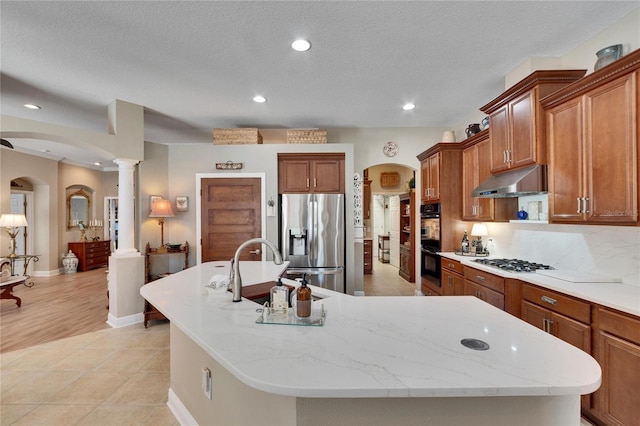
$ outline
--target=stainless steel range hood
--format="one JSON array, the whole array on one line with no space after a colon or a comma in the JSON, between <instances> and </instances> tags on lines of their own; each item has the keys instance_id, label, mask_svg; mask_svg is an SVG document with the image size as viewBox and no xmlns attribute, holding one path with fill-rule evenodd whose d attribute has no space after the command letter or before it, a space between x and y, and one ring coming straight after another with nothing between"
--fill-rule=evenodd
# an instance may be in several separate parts
<instances>
[{"instance_id":1,"label":"stainless steel range hood","mask_svg":"<svg viewBox=\"0 0 640 426\"><path fill-rule=\"evenodd\" d=\"M492 176L483 182L472 191L472 197L491 198L500 198L515 197L545 193L548 191L547 182L547 169L546 165L536 165L497 174Z\"/></svg>"}]
</instances>

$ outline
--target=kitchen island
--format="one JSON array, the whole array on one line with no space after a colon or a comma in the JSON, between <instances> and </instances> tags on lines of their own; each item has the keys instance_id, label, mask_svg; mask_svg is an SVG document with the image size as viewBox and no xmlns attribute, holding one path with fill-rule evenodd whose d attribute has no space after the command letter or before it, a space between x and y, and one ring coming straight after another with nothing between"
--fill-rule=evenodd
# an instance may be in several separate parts
<instances>
[{"instance_id":1,"label":"kitchen island","mask_svg":"<svg viewBox=\"0 0 640 426\"><path fill-rule=\"evenodd\" d=\"M595 360L585 353L473 297L354 297L314 287L316 310L321 303L327 312L326 324L320 327L301 327L256 323L259 305L247 300L233 304L231 294L208 292L205 287L212 275L228 273L230 262L209 262L143 286L140 294L171 320L171 385L168 405L182 424L314 424L445 425L580 424L580 395L593 392L600 385L601 371ZM240 265L244 286L274 279L272 262L244 262ZM212 372L211 400L202 389L202 371L206 368ZM489 345L488 350L475 350L461 345L462 339L476 339Z\"/></svg>"}]
</instances>

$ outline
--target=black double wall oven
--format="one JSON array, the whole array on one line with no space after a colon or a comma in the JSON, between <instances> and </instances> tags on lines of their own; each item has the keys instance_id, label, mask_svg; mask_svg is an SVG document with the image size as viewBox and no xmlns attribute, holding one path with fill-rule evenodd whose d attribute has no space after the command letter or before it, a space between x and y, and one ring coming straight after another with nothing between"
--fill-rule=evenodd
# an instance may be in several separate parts
<instances>
[{"instance_id":1,"label":"black double wall oven","mask_svg":"<svg viewBox=\"0 0 640 426\"><path fill-rule=\"evenodd\" d=\"M441 256L438 254L441 250L440 203L434 203L432 204L425 204L421 205L421 275L423 280L427 280L433 285L437 287L441 287Z\"/></svg>"}]
</instances>

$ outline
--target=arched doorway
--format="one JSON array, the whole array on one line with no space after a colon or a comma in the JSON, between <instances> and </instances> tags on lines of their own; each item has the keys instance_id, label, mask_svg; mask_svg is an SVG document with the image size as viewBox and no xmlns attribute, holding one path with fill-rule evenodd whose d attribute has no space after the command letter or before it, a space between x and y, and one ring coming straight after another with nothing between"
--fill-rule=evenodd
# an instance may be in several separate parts
<instances>
[{"instance_id":1,"label":"arched doorway","mask_svg":"<svg viewBox=\"0 0 640 426\"><path fill-rule=\"evenodd\" d=\"M377 164L366 168L363 174L369 182L370 198L369 213L364 215L364 224L367 238L371 238L373 250L372 273L364 275L364 289L365 295L415 295L416 282L410 282L399 276L400 258L400 197L410 191L415 177L416 170L407 166L396 164Z\"/></svg>"}]
</instances>

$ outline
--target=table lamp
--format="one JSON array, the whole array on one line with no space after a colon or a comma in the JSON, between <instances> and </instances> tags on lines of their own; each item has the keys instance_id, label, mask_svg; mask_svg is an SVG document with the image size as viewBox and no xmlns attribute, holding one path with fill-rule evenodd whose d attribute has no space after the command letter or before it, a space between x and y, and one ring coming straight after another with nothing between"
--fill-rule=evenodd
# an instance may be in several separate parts
<instances>
[{"instance_id":1,"label":"table lamp","mask_svg":"<svg viewBox=\"0 0 640 426\"><path fill-rule=\"evenodd\" d=\"M154 218L158 218L158 222L161 227L161 245L159 249L165 249L164 238L164 224L165 218L170 217L175 217L171 207L171 201L163 199L159 199L153 203L149 217Z\"/></svg>"},{"instance_id":2,"label":"table lamp","mask_svg":"<svg viewBox=\"0 0 640 426\"><path fill-rule=\"evenodd\" d=\"M26 218L24 214L2 214L0 217L0 227L4 227L7 228L7 232L11 238L10 243L11 252L8 256L8 258L14 258L18 256L15 253L16 243L15 239L19 231L18 227L24 227L28 226Z\"/></svg>"},{"instance_id":3,"label":"table lamp","mask_svg":"<svg viewBox=\"0 0 640 426\"><path fill-rule=\"evenodd\" d=\"M488 232L486 224L482 223L474 223L471 232L471 236L476 236L477 240L473 241L472 244L475 248L477 253L482 253L485 251L482 244L482 236L488 236Z\"/></svg>"}]
</instances>

